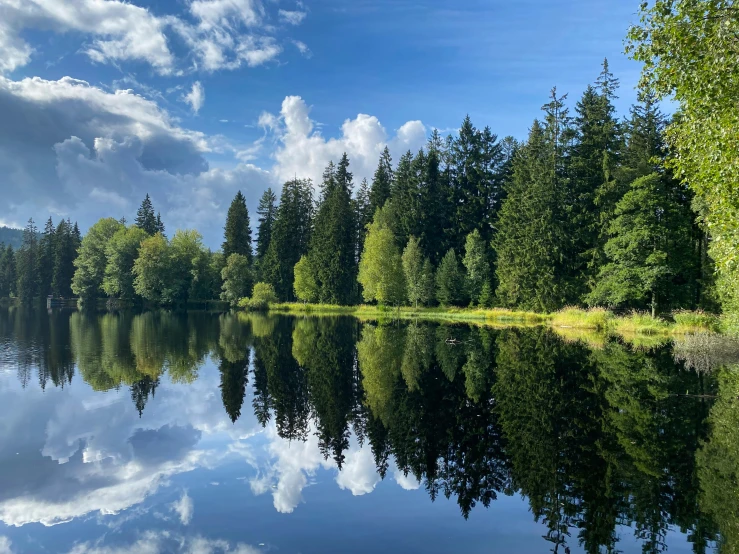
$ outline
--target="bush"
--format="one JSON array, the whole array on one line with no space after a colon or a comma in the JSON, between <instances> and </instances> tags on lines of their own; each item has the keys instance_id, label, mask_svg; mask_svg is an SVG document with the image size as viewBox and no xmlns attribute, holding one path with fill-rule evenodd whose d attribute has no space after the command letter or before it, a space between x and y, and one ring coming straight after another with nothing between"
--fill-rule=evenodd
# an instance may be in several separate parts
<instances>
[{"instance_id":1,"label":"bush","mask_svg":"<svg viewBox=\"0 0 739 554\"><path fill-rule=\"evenodd\" d=\"M268 309L270 304L277 303L278 301L275 291L272 285L267 283L259 282L254 285L253 292L251 298L242 298L239 302L239 306L246 309L254 311L263 311Z\"/></svg>"}]
</instances>

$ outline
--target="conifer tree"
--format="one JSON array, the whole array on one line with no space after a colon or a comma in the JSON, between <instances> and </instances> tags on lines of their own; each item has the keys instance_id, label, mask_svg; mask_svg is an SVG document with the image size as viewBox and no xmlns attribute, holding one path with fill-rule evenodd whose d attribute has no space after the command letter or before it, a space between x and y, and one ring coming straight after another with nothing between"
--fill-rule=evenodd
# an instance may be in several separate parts
<instances>
[{"instance_id":1,"label":"conifer tree","mask_svg":"<svg viewBox=\"0 0 739 554\"><path fill-rule=\"evenodd\" d=\"M266 255L271 241L276 214L276 196L270 187L261 196L257 210L258 217L258 231L255 262L257 266L260 266Z\"/></svg>"},{"instance_id":2,"label":"conifer tree","mask_svg":"<svg viewBox=\"0 0 739 554\"><path fill-rule=\"evenodd\" d=\"M16 266L15 253L11 244L6 247L0 243L0 297L6 297L15 295L16 285L17 280L16 273Z\"/></svg>"},{"instance_id":3,"label":"conifer tree","mask_svg":"<svg viewBox=\"0 0 739 554\"><path fill-rule=\"evenodd\" d=\"M223 356L218 368L221 375L221 381L220 386L223 405L226 412L233 423L237 421L241 415L241 411L246 393L246 387L248 380L249 358L249 350L246 350L246 359L231 361Z\"/></svg>"},{"instance_id":4,"label":"conifer tree","mask_svg":"<svg viewBox=\"0 0 739 554\"><path fill-rule=\"evenodd\" d=\"M17 296L25 303L31 302L39 293L38 265L39 250L38 245L38 230L32 218L30 218L23 234L23 244L16 256L17 286Z\"/></svg>"},{"instance_id":5,"label":"conifer tree","mask_svg":"<svg viewBox=\"0 0 739 554\"><path fill-rule=\"evenodd\" d=\"M69 220L61 220L56 229L55 234L55 248L53 264L52 291L56 297L68 298L72 296L71 283L75 270L74 261L77 256L77 251L79 247L78 238L75 232L76 227L76 223L74 228Z\"/></svg>"},{"instance_id":6,"label":"conifer tree","mask_svg":"<svg viewBox=\"0 0 739 554\"><path fill-rule=\"evenodd\" d=\"M146 194L146 196L138 210L135 221L135 225L145 231L150 236L155 234L159 231L160 223L155 215L152 203L149 194Z\"/></svg>"},{"instance_id":7,"label":"conifer tree","mask_svg":"<svg viewBox=\"0 0 739 554\"><path fill-rule=\"evenodd\" d=\"M349 161L345 153L333 174L327 170L323 187L323 197L319 206L311 239L309 253L310 262L316 273L316 278L320 291L320 302L347 304L355 297L357 268L355 252L355 242L356 238L354 214L351 208L351 186L352 174L348 171Z\"/></svg>"},{"instance_id":8,"label":"conifer tree","mask_svg":"<svg viewBox=\"0 0 739 554\"><path fill-rule=\"evenodd\" d=\"M56 244L55 232L55 228L51 217L49 217L46 223L42 234L39 243L38 267L39 295L45 297L52 294L52 287L55 249Z\"/></svg>"},{"instance_id":9,"label":"conifer tree","mask_svg":"<svg viewBox=\"0 0 739 554\"><path fill-rule=\"evenodd\" d=\"M513 161L513 176L508 185L507 196L503 204L496 234L493 244L497 257L496 273L498 284L496 295L505 306L541 311L553 311L567 302L566 248L568 237L562 202L562 191L557 178L559 150L557 141L561 135L561 120L550 117L544 127L536 120L532 126L527 143L519 149Z\"/></svg>"},{"instance_id":10,"label":"conifer tree","mask_svg":"<svg viewBox=\"0 0 739 554\"><path fill-rule=\"evenodd\" d=\"M461 306L464 302L464 279L462 271L459 266L454 249L450 249L445 255L440 264L436 274L436 299L443 307L454 306Z\"/></svg>"},{"instance_id":11,"label":"conifer tree","mask_svg":"<svg viewBox=\"0 0 739 554\"><path fill-rule=\"evenodd\" d=\"M222 246L223 254L226 260L233 254L239 254L245 257L251 266L252 262L252 240L249 216L246 204L245 198L242 193L238 191L229 208L226 221L224 233L224 242Z\"/></svg>"},{"instance_id":12,"label":"conifer tree","mask_svg":"<svg viewBox=\"0 0 739 554\"><path fill-rule=\"evenodd\" d=\"M394 223L393 229L397 236L399 244L406 244L410 236L420 236L418 205L418 185L419 169L423 164L423 160L415 161L412 153L408 150L400 159L394 177L391 193Z\"/></svg>"},{"instance_id":13,"label":"conifer tree","mask_svg":"<svg viewBox=\"0 0 739 554\"><path fill-rule=\"evenodd\" d=\"M662 175L654 173L633 181L629 190L617 204L615 216L608 229L609 239L605 246L608 262L600 271L595 287L588 297L589 303L636 308L649 307L654 317L659 309L675 307L675 300L681 300L676 304L688 307L693 295L680 290L694 286L696 265L695 252L690 237L692 223L690 210L680 199L683 194L682 186Z\"/></svg>"},{"instance_id":14,"label":"conifer tree","mask_svg":"<svg viewBox=\"0 0 739 554\"><path fill-rule=\"evenodd\" d=\"M419 193L419 213L420 243L425 257L429 258L434 263L438 263L445 251L445 232L448 222L447 214L449 210L446 202L448 195L448 191L444 189L442 176L440 170L440 153L434 148L430 148L427 154L424 158L426 163L423 169L422 187Z\"/></svg>"},{"instance_id":15,"label":"conifer tree","mask_svg":"<svg viewBox=\"0 0 739 554\"><path fill-rule=\"evenodd\" d=\"M489 282L490 276L489 256L487 250L487 246L479 231L475 230L467 236L465 244L465 253L462 262L466 269L466 280L467 292L470 298L471 304L478 305L481 303L480 299L484 285Z\"/></svg>"},{"instance_id":16,"label":"conifer tree","mask_svg":"<svg viewBox=\"0 0 739 554\"><path fill-rule=\"evenodd\" d=\"M157 212L156 221L156 232L160 233L166 237L165 231L165 227L161 219L161 215L160 212ZM125 224L125 217L122 223Z\"/></svg>"},{"instance_id":17,"label":"conifer tree","mask_svg":"<svg viewBox=\"0 0 739 554\"><path fill-rule=\"evenodd\" d=\"M353 203L357 228L357 257L361 252L366 234L366 227L371 221L373 215L371 211L370 196L370 189L367 180L363 179L358 189L355 197Z\"/></svg>"},{"instance_id":18,"label":"conifer tree","mask_svg":"<svg viewBox=\"0 0 739 554\"><path fill-rule=\"evenodd\" d=\"M393 186L394 176L392 161L388 147L386 146L382 153L376 170L373 177L371 189L369 195L369 204L370 218L373 217L375 212L384 205L386 201L390 198Z\"/></svg>"},{"instance_id":19,"label":"conifer tree","mask_svg":"<svg viewBox=\"0 0 739 554\"><path fill-rule=\"evenodd\" d=\"M277 208L271 239L265 256L260 265L261 278L272 285L279 299L285 302L294 299L293 282L295 265L308 250L312 229L314 208L313 203L313 189L311 181L298 179L287 182L283 185L279 204Z\"/></svg>"}]
</instances>

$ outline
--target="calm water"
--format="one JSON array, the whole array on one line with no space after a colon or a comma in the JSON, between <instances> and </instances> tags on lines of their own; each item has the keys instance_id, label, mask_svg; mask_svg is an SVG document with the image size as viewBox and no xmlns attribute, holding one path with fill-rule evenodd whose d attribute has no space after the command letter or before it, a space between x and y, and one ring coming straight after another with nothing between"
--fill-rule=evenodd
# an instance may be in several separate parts
<instances>
[{"instance_id":1,"label":"calm water","mask_svg":"<svg viewBox=\"0 0 739 554\"><path fill-rule=\"evenodd\" d=\"M320 319L191 313L93 314L0 308L0 553L47 552L102 554L177 552L200 553L461 552L693 552L734 551L739 526L739 371L723 366L730 357L722 348L699 341L635 346L588 337L560 337L546 329L492 329L423 323L362 324L351 318Z\"/></svg>"}]
</instances>

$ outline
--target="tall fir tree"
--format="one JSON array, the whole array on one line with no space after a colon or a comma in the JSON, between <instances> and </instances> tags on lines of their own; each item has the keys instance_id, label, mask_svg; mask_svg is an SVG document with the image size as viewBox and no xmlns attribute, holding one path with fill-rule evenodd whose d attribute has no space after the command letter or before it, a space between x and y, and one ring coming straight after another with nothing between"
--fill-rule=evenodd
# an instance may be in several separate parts
<instances>
[{"instance_id":1,"label":"tall fir tree","mask_svg":"<svg viewBox=\"0 0 739 554\"><path fill-rule=\"evenodd\" d=\"M418 226L420 233L420 242L424 254L433 264L438 264L445 251L445 237L444 232L447 222L448 207L445 205L446 195L440 170L440 162L439 151L434 148L429 148L428 152L424 157L425 164L419 168L422 172L421 181L422 186L419 192L419 219Z\"/></svg>"},{"instance_id":2,"label":"tall fir tree","mask_svg":"<svg viewBox=\"0 0 739 554\"><path fill-rule=\"evenodd\" d=\"M552 117L544 127L536 120L531 129L528 140L518 151L513 161L513 176L508 185L507 196L503 204L493 245L497 255L497 295L499 302L505 306L541 311L551 311L562 306L566 300L565 252L563 247L567 242L567 222L563 216L562 191L556 178L558 129L551 127L562 122Z\"/></svg>"},{"instance_id":3,"label":"tall fir tree","mask_svg":"<svg viewBox=\"0 0 739 554\"><path fill-rule=\"evenodd\" d=\"M282 188L279 204L277 208L271 239L265 255L260 265L261 278L272 284L279 299L285 301L294 300L293 282L295 266L302 256L307 253L311 235L314 215L313 188L311 181L296 179L285 183Z\"/></svg>"},{"instance_id":4,"label":"tall fir tree","mask_svg":"<svg viewBox=\"0 0 739 554\"><path fill-rule=\"evenodd\" d=\"M250 265L253 261L252 238L249 216L245 198L242 193L238 191L231 204L228 210L224 232L224 241L222 247L224 258L227 259L232 254L239 254L246 257Z\"/></svg>"},{"instance_id":5,"label":"tall fir tree","mask_svg":"<svg viewBox=\"0 0 739 554\"><path fill-rule=\"evenodd\" d=\"M258 231L255 260L257 267L260 267L267 253L272 237L273 229L276 217L276 196L270 187L263 194L259 202L257 210L258 218Z\"/></svg>"},{"instance_id":6,"label":"tall fir tree","mask_svg":"<svg viewBox=\"0 0 739 554\"><path fill-rule=\"evenodd\" d=\"M75 271L74 260L76 259L79 246L77 235L75 233L76 223L74 228L69 220L61 220L58 225L55 232L56 237L53 264L52 292L56 297L68 298L72 296L71 283Z\"/></svg>"},{"instance_id":7,"label":"tall fir tree","mask_svg":"<svg viewBox=\"0 0 739 554\"><path fill-rule=\"evenodd\" d=\"M16 292L16 285L17 281L16 270L16 263L15 252L11 244L6 246L0 244L0 297L14 296Z\"/></svg>"},{"instance_id":8,"label":"tall fir tree","mask_svg":"<svg viewBox=\"0 0 739 554\"><path fill-rule=\"evenodd\" d=\"M51 216L46 223L39 242L39 253L37 263L38 267L39 295L43 297L50 296L53 292L52 284L56 244L55 229Z\"/></svg>"},{"instance_id":9,"label":"tall fir tree","mask_svg":"<svg viewBox=\"0 0 739 554\"><path fill-rule=\"evenodd\" d=\"M384 206L385 202L390 198L393 185L394 175L391 156L387 145L382 153L376 170L373 177L371 188L369 195L370 215L370 220L377 210Z\"/></svg>"},{"instance_id":10,"label":"tall fir tree","mask_svg":"<svg viewBox=\"0 0 739 554\"><path fill-rule=\"evenodd\" d=\"M148 193L147 193L138 210L135 222L136 226L144 230L149 235L155 235L159 230L160 225L157 220L157 216L155 215L151 199Z\"/></svg>"},{"instance_id":11,"label":"tall fir tree","mask_svg":"<svg viewBox=\"0 0 739 554\"><path fill-rule=\"evenodd\" d=\"M327 170L323 187L323 196L317 212L308 255L311 265L317 273L316 278L320 292L320 301L329 303L348 304L354 300L357 292L356 279L357 271L356 248L356 225L351 204L351 191L352 175L349 171L349 162L346 152L342 157L333 174Z\"/></svg>"},{"instance_id":12,"label":"tall fir tree","mask_svg":"<svg viewBox=\"0 0 739 554\"><path fill-rule=\"evenodd\" d=\"M162 221L160 212L157 212L156 221L156 232L160 233L165 236L166 236L164 223ZM125 224L125 217L121 223Z\"/></svg>"},{"instance_id":13,"label":"tall fir tree","mask_svg":"<svg viewBox=\"0 0 739 554\"><path fill-rule=\"evenodd\" d=\"M21 301L25 303L31 302L39 293L38 264L39 251L38 244L38 230L32 217L23 232L23 244L16 257L17 283L17 294Z\"/></svg>"},{"instance_id":14,"label":"tall fir tree","mask_svg":"<svg viewBox=\"0 0 739 554\"><path fill-rule=\"evenodd\" d=\"M370 198L371 190L366 179L363 179L357 190L353 203L353 207L355 214L355 218L357 230L357 259L361 252L367 231L366 226L371 223L373 214L371 210L371 205Z\"/></svg>"},{"instance_id":15,"label":"tall fir tree","mask_svg":"<svg viewBox=\"0 0 739 554\"><path fill-rule=\"evenodd\" d=\"M400 159L394 177L391 194L391 201L393 224L393 229L396 234L399 245L405 245L410 236L420 236L419 232L418 193L418 169L423 164L422 160L416 161L411 151L407 151Z\"/></svg>"}]
</instances>

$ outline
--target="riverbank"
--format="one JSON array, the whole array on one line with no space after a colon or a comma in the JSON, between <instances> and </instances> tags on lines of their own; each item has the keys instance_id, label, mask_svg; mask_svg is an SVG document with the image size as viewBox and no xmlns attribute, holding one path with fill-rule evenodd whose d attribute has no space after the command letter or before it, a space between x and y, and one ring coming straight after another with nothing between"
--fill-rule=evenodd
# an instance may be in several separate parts
<instances>
[{"instance_id":1,"label":"riverbank","mask_svg":"<svg viewBox=\"0 0 739 554\"><path fill-rule=\"evenodd\" d=\"M719 316L702 312L677 311L668 317L655 317L641 312L618 316L607 310L597 308L586 310L578 308L567 308L551 314L501 309L399 307L393 308L367 305L345 306L322 304L280 303L270 306L270 311L278 313L321 315L349 315L368 320L391 319L420 319L466 323L490 326L521 326L544 325L575 335L579 332L593 332L609 334L661 337L693 333L720 332L724 330Z\"/></svg>"}]
</instances>

